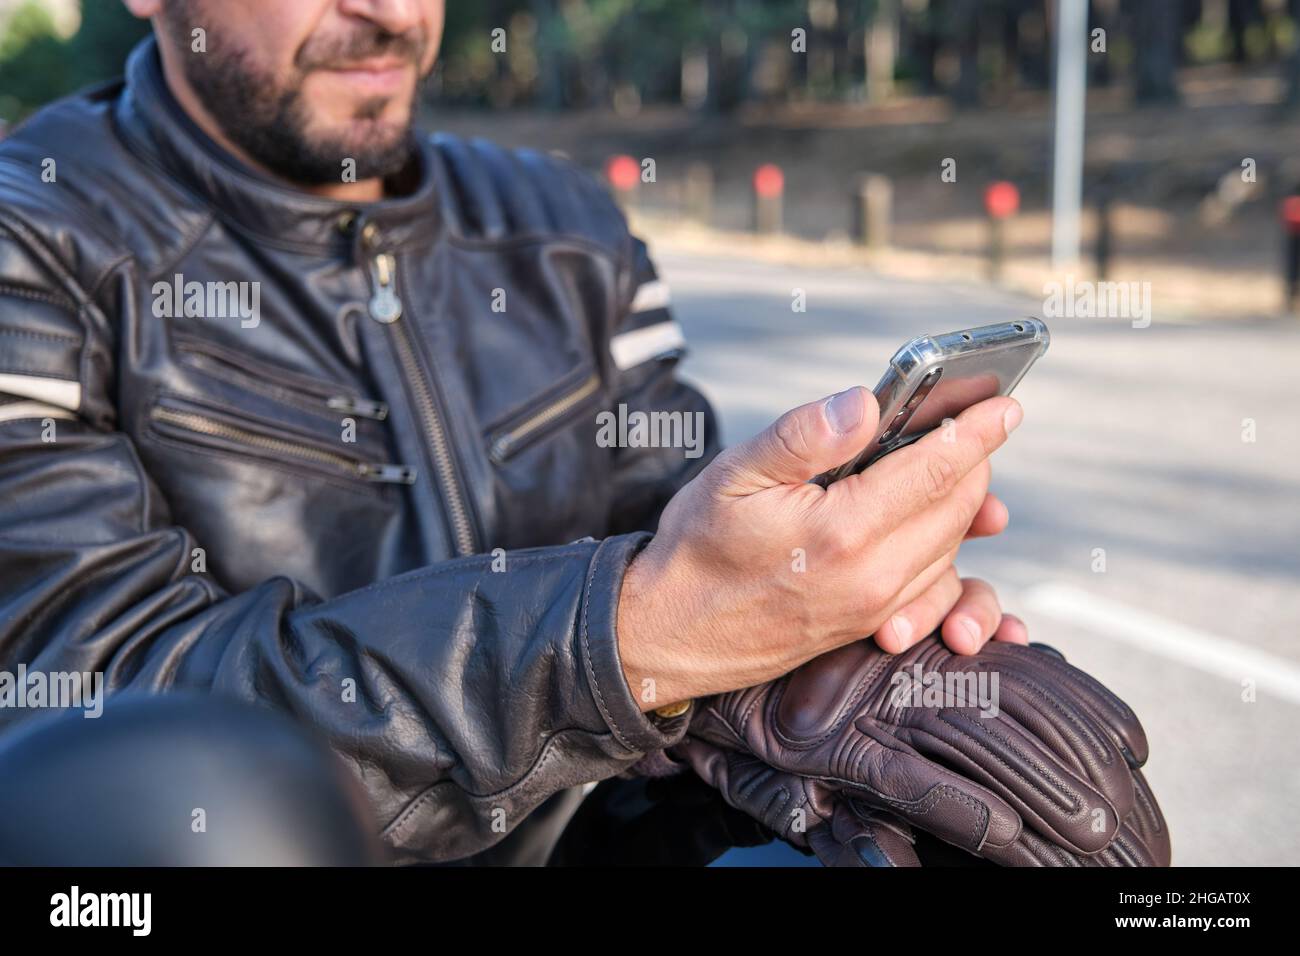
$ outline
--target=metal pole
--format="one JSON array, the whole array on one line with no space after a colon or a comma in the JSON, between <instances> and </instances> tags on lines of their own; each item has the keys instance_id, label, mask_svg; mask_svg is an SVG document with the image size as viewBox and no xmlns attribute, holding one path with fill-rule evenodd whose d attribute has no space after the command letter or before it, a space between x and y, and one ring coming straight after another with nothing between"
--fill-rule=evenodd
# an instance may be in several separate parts
<instances>
[{"instance_id":1,"label":"metal pole","mask_svg":"<svg viewBox=\"0 0 1300 956\"><path fill-rule=\"evenodd\" d=\"M1079 259L1085 115L1088 0L1057 0L1057 35L1055 71L1055 120L1053 186L1052 255L1053 268L1059 271L1073 267Z\"/></svg>"}]
</instances>

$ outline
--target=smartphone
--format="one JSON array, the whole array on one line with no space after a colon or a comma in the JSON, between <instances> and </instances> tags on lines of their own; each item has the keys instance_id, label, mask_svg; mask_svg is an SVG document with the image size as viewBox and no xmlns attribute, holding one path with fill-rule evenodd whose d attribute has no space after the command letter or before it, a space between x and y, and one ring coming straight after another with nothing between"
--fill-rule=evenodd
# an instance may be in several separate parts
<instances>
[{"instance_id":1,"label":"smartphone","mask_svg":"<svg viewBox=\"0 0 1300 956\"><path fill-rule=\"evenodd\" d=\"M912 339L893 356L888 369L874 391L880 410L880 423L870 444L852 459L812 480L824 486L863 470L883 456L914 441L968 407L990 397L1010 394L1032 365L1047 349L1051 338L1045 324L1037 318L1025 318L1010 322Z\"/></svg>"}]
</instances>

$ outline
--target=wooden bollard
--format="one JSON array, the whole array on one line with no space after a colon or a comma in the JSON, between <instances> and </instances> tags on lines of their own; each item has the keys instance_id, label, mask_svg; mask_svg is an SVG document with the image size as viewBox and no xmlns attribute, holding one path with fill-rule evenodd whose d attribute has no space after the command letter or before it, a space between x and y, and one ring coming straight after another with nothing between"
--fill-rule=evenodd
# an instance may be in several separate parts
<instances>
[{"instance_id":1,"label":"wooden bollard","mask_svg":"<svg viewBox=\"0 0 1300 956\"><path fill-rule=\"evenodd\" d=\"M890 228L892 216L892 182L888 177L876 174L868 174L859 178L853 198L853 211L852 235L858 243L876 251L888 248L890 241Z\"/></svg>"},{"instance_id":2,"label":"wooden bollard","mask_svg":"<svg viewBox=\"0 0 1300 956\"><path fill-rule=\"evenodd\" d=\"M996 181L986 188L984 196L985 209L989 220L988 273L990 279L996 280L1001 277L1005 254L1005 222L1018 211L1020 199L1018 188L1012 183L1005 181Z\"/></svg>"},{"instance_id":3,"label":"wooden bollard","mask_svg":"<svg viewBox=\"0 0 1300 956\"><path fill-rule=\"evenodd\" d=\"M780 168L774 164L764 164L757 168L752 179L753 201L753 224L755 232L761 234L776 234L782 230L783 220L783 209L784 177Z\"/></svg>"},{"instance_id":4,"label":"wooden bollard","mask_svg":"<svg viewBox=\"0 0 1300 956\"><path fill-rule=\"evenodd\" d=\"M1112 255L1113 241L1112 198L1108 190L1103 189L1098 195L1096 208L1097 216L1097 229L1095 241L1095 271L1097 280L1106 280L1109 272Z\"/></svg>"},{"instance_id":5,"label":"wooden bollard","mask_svg":"<svg viewBox=\"0 0 1300 956\"><path fill-rule=\"evenodd\" d=\"M685 185L685 204L688 217L703 225L710 225L712 218L713 190L713 170L707 163L697 162L690 165L687 170Z\"/></svg>"},{"instance_id":6,"label":"wooden bollard","mask_svg":"<svg viewBox=\"0 0 1300 956\"><path fill-rule=\"evenodd\" d=\"M1284 199L1281 208L1281 217L1284 229L1284 293L1285 311L1294 314L1300 304L1300 195L1291 195Z\"/></svg>"}]
</instances>

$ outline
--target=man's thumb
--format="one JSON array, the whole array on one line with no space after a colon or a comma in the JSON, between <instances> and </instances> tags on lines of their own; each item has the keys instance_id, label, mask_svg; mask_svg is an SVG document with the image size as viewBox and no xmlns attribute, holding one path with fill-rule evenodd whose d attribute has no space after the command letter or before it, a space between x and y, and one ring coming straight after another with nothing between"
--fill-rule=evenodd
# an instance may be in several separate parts
<instances>
[{"instance_id":1,"label":"man's thumb","mask_svg":"<svg viewBox=\"0 0 1300 956\"><path fill-rule=\"evenodd\" d=\"M792 409L754 438L730 450L732 489L743 494L780 484L801 483L854 457L873 437L879 414L875 397L866 387L856 386L826 398Z\"/></svg>"}]
</instances>

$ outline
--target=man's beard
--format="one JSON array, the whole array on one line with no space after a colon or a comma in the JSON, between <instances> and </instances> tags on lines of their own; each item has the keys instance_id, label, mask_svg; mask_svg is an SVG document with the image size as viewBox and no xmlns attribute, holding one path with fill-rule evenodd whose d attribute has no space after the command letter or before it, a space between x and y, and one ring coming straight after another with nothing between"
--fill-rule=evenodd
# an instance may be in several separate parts
<instances>
[{"instance_id":1,"label":"man's beard","mask_svg":"<svg viewBox=\"0 0 1300 956\"><path fill-rule=\"evenodd\" d=\"M407 124L379 126L377 122L390 97L376 97L360 102L352 118L366 121L367 133L348 138L310 132L310 118L300 85L312 66L350 62L369 57L401 55L419 64L424 47L423 36L392 35L377 27L357 31L344 38L306 44L298 52L296 81L282 84L248 64L245 53L214 35L210 25L218 18L208 16L208 52L195 54L189 51L190 31L198 19L192 14L199 2L166 4L166 25L171 41L180 47L185 78L227 138L263 167L292 182L315 185L390 176L400 172L412 155L414 139L411 124L414 103L409 104Z\"/></svg>"}]
</instances>

